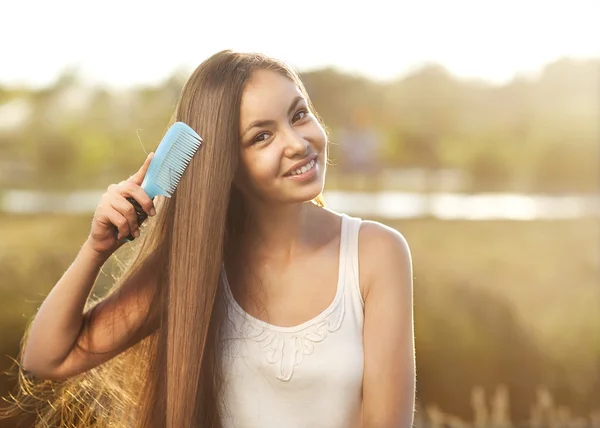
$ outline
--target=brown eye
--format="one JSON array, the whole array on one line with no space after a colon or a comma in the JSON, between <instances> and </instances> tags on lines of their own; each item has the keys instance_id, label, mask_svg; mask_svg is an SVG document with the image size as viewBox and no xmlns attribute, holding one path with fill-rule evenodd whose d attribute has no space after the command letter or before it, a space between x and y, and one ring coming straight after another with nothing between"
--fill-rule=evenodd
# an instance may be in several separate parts
<instances>
[{"instance_id":1,"label":"brown eye","mask_svg":"<svg viewBox=\"0 0 600 428\"><path fill-rule=\"evenodd\" d=\"M305 118L308 114L308 112L304 109L297 111L293 118L293 123Z\"/></svg>"},{"instance_id":2,"label":"brown eye","mask_svg":"<svg viewBox=\"0 0 600 428\"><path fill-rule=\"evenodd\" d=\"M259 134L252 140L253 145L254 143L258 143L264 141L269 137L269 133L265 132L263 132Z\"/></svg>"}]
</instances>

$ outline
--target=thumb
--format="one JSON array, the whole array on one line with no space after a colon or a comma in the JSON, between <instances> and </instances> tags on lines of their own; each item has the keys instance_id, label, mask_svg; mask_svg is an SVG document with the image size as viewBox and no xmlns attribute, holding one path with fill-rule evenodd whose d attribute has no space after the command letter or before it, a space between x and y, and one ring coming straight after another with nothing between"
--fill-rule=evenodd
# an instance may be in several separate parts
<instances>
[{"instance_id":1,"label":"thumb","mask_svg":"<svg viewBox=\"0 0 600 428\"><path fill-rule=\"evenodd\" d=\"M143 181L150 164L152 159L153 159L154 153L155 152L150 152L152 153L149 153L146 159L140 169L134 174L130 177L128 181L130 181L138 185L141 185Z\"/></svg>"}]
</instances>

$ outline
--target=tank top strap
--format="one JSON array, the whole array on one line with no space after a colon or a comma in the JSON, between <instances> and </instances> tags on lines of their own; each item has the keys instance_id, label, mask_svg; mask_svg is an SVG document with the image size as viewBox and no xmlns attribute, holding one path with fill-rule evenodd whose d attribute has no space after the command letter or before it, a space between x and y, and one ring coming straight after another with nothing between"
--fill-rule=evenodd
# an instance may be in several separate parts
<instances>
[{"instance_id":1,"label":"tank top strap","mask_svg":"<svg viewBox=\"0 0 600 428\"><path fill-rule=\"evenodd\" d=\"M345 269L344 275L346 282L346 289L351 293L353 301L358 301L364 308L364 303L360 289L359 272L359 235L362 219L344 214L342 222L342 234L341 239L343 246L344 269Z\"/></svg>"}]
</instances>

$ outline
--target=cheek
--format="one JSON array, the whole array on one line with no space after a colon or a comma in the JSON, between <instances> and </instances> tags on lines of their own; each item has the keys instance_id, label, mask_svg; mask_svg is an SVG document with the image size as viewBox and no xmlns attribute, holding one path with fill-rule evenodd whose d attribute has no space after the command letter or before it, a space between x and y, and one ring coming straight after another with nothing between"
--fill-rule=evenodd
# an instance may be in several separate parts
<instances>
[{"instance_id":1,"label":"cheek","mask_svg":"<svg viewBox=\"0 0 600 428\"><path fill-rule=\"evenodd\" d=\"M279 171L280 163L279 164L280 157L276 152L276 150L270 150L266 149L250 154L246 157L243 158L244 171L247 178L255 187L265 187L278 175Z\"/></svg>"}]
</instances>

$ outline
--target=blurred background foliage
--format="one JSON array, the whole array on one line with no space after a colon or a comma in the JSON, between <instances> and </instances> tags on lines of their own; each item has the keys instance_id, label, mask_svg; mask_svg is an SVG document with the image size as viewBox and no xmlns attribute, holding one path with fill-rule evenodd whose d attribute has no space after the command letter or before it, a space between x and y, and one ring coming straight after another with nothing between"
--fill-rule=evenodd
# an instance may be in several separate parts
<instances>
[{"instance_id":1,"label":"blurred background foliage","mask_svg":"<svg viewBox=\"0 0 600 428\"><path fill-rule=\"evenodd\" d=\"M600 426L600 226L597 218L519 221L501 220L475 221L428 218L380 219L405 234L412 248L415 271L415 314L419 407L417 423L423 426ZM390 171L453 171L465 178L452 190L465 193L504 192L523 194L598 195L600 172L600 60L577 61L567 58L549 64L533 77L518 77L503 86L456 78L439 65L430 63L397 80L381 82L327 68L302 73L302 78L331 135L331 165L327 190L357 190L353 172L343 169L344 129L366 126L378 135L376 170L369 173L377 178ZM48 191L101 190L136 171L148 151L153 150L164 133L188 71L182 69L160 85L117 90L82 85L75 70L67 70L53 85L39 89L0 86L0 191L23 189ZM0 214L0 368L7 370L16 354L24 328L47 293L67 268L87 234L92 214ZM365 190L406 190L400 181L372 180ZM0 395L6 395L15 382L11 376L1 376ZM110 285L113 259L100 279L100 285ZM444 189L444 179L427 184L425 192Z\"/></svg>"},{"instance_id":2,"label":"blurred background foliage","mask_svg":"<svg viewBox=\"0 0 600 428\"><path fill-rule=\"evenodd\" d=\"M465 191L574 192L594 192L598 191L599 80L600 60L575 61L567 58L549 64L535 77L519 77L504 85L491 85L482 81L456 79L438 64L427 65L400 79L380 82L327 69L301 73L318 111L330 129L332 140L332 157L336 160L339 148L338 132L348 124L355 123L374 128L383 141L379 154L381 168L418 167L431 169L448 168L464 171L471 178ZM187 73L181 70L156 87L137 87L122 91L83 86L78 79L76 70L66 70L53 86L37 89L0 87L0 110L5 119L0 126L1 184L10 187L84 188L95 187L104 188L107 181L130 173L144 157L142 146L149 150L155 147L166 128Z\"/></svg>"}]
</instances>

